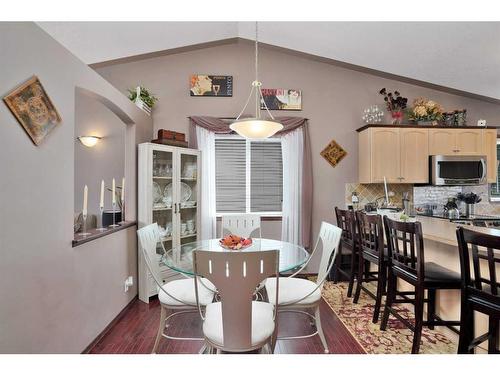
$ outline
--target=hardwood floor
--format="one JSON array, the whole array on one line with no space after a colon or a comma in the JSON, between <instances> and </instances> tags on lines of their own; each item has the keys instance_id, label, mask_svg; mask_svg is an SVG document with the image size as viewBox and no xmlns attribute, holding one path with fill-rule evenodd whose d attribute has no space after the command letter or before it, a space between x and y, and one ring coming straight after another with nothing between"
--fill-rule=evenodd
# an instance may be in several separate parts
<instances>
[{"instance_id":1,"label":"hardwood floor","mask_svg":"<svg viewBox=\"0 0 500 375\"><path fill-rule=\"evenodd\" d=\"M160 310L158 299L154 298L149 305L137 300L131 305L103 337L90 349L89 353L102 354L142 354L151 352L157 332L159 322ZM329 347L330 353L341 354L363 354L363 350L328 305L322 299L321 306L322 325ZM310 354L323 353L323 349L318 335L311 338L298 340L278 340L275 352L283 354ZM279 318L279 335L298 335L310 333L312 328L306 317L299 314L282 313ZM198 314L188 314L172 318L169 333L176 336L201 336L201 324ZM157 353L173 354L184 353L198 353L202 345L202 341L183 341L162 339Z\"/></svg>"}]
</instances>

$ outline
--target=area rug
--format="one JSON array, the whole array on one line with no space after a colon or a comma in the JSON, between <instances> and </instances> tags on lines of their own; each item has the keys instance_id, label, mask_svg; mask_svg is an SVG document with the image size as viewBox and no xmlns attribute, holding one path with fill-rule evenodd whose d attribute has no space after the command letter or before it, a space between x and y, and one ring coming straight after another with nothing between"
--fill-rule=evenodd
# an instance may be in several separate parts
<instances>
[{"instance_id":1,"label":"area rug","mask_svg":"<svg viewBox=\"0 0 500 375\"><path fill-rule=\"evenodd\" d=\"M347 283L342 282L334 284L335 283L327 281L324 286L322 294L323 298L367 353L372 354L411 354L413 332L391 315L386 330L381 332L379 323L372 323L374 300L362 291L357 305L351 299L347 297ZM457 342L453 342L446 336L436 330L431 330L424 327L422 333L422 342L420 349L420 354L453 354L457 352ZM414 314L410 311L411 305L407 309L404 305L398 304L397 309L403 317L412 319ZM370 284L369 288L375 290Z\"/></svg>"}]
</instances>

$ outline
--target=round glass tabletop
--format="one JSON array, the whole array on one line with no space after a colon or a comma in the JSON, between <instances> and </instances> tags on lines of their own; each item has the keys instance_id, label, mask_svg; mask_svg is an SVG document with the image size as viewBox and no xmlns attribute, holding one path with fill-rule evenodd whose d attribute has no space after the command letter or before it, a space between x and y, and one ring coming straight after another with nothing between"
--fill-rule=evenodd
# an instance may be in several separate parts
<instances>
[{"instance_id":1,"label":"round glass tabletop","mask_svg":"<svg viewBox=\"0 0 500 375\"><path fill-rule=\"evenodd\" d=\"M231 252L238 251L252 251L279 250L279 271L284 272L292 270L301 266L309 259L309 253L303 247L290 243L277 240L265 239L253 239L252 245L242 250L227 250L220 246L219 239L211 239L187 243L167 251L162 258L161 263L174 270L189 275L193 275L193 261L192 252L195 250L216 251L223 252L227 251Z\"/></svg>"}]
</instances>

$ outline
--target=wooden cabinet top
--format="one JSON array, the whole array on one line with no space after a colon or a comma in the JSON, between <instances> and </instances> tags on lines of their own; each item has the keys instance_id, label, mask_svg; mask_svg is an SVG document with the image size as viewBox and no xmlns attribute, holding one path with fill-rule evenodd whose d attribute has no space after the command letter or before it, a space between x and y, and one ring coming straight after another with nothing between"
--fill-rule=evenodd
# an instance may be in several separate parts
<instances>
[{"instance_id":1,"label":"wooden cabinet top","mask_svg":"<svg viewBox=\"0 0 500 375\"><path fill-rule=\"evenodd\" d=\"M387 124L367 124L355 130L358 132L360 132L369 128L406 128L437 129L441 128L450 129L497 129L497 127L495 126L477 127L479 126L436 126L428 125L406 124L397 125Z\"/></svg>"}]
</instances>

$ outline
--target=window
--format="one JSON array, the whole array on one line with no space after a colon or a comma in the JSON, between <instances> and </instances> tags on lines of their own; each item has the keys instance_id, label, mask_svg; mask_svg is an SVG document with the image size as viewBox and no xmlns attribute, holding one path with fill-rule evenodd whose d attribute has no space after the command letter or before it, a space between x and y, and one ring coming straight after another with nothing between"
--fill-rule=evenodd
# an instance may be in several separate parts
<instances>
[{"instance_id":1,"label":"window","mask_svg":"<svg viewBox=\"0 0 500 375\"><path fill-rule=\"evenodd\" d=\"M270 139L255 141L246 140L238 136L218 136L215 141L216 205L217 214L226 213L258 213L270 215L282 215L283 178L281 144L281 139Z\"/></svg>"},{"instance_id":2,"label":"window","mask_svg":"<svg viewBox=\"0 0 500 375\"><path fill-rule=\"evenodd\" d=\"M496 201L500 202L500 169L498 161L500 157L500 141L497 140L497 182L489 185L489 191L490 201Z\"/></svg>"}]
</instances>

